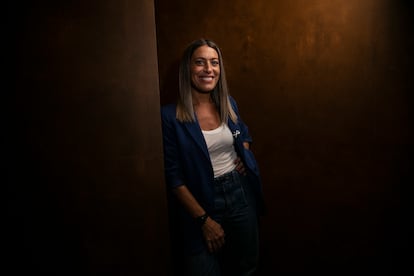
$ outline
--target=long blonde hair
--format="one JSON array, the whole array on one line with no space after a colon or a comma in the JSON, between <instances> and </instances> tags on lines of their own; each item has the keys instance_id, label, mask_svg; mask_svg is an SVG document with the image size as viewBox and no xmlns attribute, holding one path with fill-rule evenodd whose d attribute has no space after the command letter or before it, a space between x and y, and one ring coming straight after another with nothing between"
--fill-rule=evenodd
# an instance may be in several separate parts
<instances>
[{"instance_id":1,"label":"long blonde hair","mask_svg":"<svg viewBox=\"0 0 414 276\"><path fill-rule=\"evenodd\" d=\"M211 98L218 110L221 122L226 124L229 117L235 124L237 121L237 116L230 102L222 55L220 49L213 41L205 39L200 39L191 43L185 50L179 65L179 95L176 112L176 118L181 122L194 122L196 121L192 98L192 89L190 67L192 55L197 48L206 45L214 49L217 53L219 58L220 74L219 80L215 88L210 93Z\"/></svg>"}]
</instances>

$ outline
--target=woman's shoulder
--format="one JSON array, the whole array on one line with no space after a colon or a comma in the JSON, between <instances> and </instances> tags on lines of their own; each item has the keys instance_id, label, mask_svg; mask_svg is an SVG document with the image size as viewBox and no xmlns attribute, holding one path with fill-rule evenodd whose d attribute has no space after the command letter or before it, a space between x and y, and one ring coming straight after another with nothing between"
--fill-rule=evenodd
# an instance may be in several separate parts
<instances>
[{"instance_id":1,"label":"woman's shoulder","mask_svg":"<svg viewBox=\"0 0 414 276\"><path fill-rule=\"evenodd\" d=\"M236 101L233 97L229 95L228 97L231 105L232 107L235 111L236 112L238 112L238 107Z\"/></svg>"},{"instance_id":2,"label":"woman's shoulder","mask_svg":"<svg viewBox=\"0 0 414 276\"><path fill-rule=\"evenodd\" d=\"M161 120L163 125L173 125L177 124L178 120L177 122L176 113L177 105L173 103L174 104L169 104L161 106Z\"/></svg>"},{"instance_id":3,"label":"woman's shoulder","mask_svg":"<svg viewBox=\"0 0 414 276\"><path fill-rule=\"evenodd\" d=\"M174 103L170 104L168 104L161 106L161 112L162 116L173 115L175 116L176 112L177 105Z\"/></svg>"}]
</instances>

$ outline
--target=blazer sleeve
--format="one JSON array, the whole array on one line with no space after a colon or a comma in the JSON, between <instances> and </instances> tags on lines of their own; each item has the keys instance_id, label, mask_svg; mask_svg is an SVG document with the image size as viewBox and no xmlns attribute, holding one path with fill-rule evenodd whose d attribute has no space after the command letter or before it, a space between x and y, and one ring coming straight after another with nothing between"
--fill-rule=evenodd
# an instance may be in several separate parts
<instances>
[{"instance_id":1,"label":"blazer sleeve","mask_svg":"<svg viewBox=\"0 0 414 276\"><path fill-rule=\"evenodd\" d=\"M176 126L177 122L175 116L175 106L171 105L160 108L161 109L162 129L164 157L164 166L166 182L168 188L174 188L183 184L182 168L180 166L180 153L178 149L178 144L176 130Z\"/></svg>"}]
</instances>

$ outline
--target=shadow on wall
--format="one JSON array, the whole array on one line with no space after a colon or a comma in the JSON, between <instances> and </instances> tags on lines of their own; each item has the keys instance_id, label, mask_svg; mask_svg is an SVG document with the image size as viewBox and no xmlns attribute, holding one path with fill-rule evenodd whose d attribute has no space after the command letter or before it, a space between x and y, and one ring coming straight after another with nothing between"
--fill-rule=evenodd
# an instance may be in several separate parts
<instances>
[{"instance_id":1,"label":"shadow on wall","mask_svg":"<svg viewBox=\"0 0 414 276\"><path fill-rule=\"evenodd\" d=\"M178 80L179 72L179 61L178 59L174 61L163 76L160 76L160 98L161 106L166 104L173 103L175 102L178 96L179 92L179 78Z\"/></svg>"}]
</instances>

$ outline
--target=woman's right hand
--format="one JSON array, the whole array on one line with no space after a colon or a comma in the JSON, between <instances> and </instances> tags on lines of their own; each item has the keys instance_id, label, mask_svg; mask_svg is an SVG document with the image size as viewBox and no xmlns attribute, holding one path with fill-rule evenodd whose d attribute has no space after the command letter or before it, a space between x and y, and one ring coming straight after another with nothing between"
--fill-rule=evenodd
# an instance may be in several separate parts
<instances>
[{"instance_id":1,"label":"woman's right hand","mask_svg":"<svg viewBox=\"0 0 414 276\"><path fill-rule=\"evenodd\" d=\"M225 234L220 224L219 224L215 221L209 217L208 217L206 221L202 227L203 235L207 245L209 252L213 253L218 251L224 244L225 240Z\"/></svg>"},{"instance_id":2,"label":"woman's right hand","mask_svg":"<svg viewBox=\"0 0 414 276\"><path fill-rule=\"evenodd\" d=\"M240 157L237 157L234 162L234 163L236 166L236 168L235 168L238 172L240 174L246 176L247 174L246 169Z\"/></svg>"}]
</instances>

